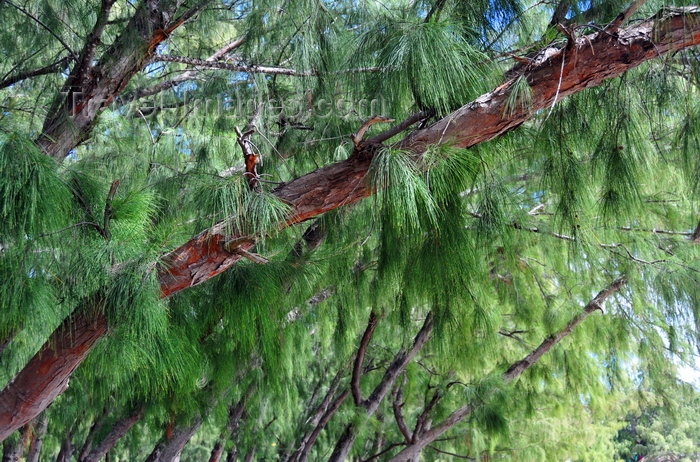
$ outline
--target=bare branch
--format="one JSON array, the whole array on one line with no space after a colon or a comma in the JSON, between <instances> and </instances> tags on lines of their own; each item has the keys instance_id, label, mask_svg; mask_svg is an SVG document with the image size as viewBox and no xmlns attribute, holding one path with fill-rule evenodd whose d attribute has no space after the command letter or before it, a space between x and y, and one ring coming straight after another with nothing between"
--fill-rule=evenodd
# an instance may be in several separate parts
<instances>
[{"instance_id":1,"label":"bare branch","mask_svg":"<svg viewBox=\"0 0 700 462\"><path fill-rule=\"evenodd\" d=\"M67 63L69 59L66 57L51 64L38 69L22 72L19 73L13 76L8 77L0 82L0 89L6 88L21 81L35 77L60 72Z\"/></svg>"},{"instance_id":2,"label":"bare branch","mask_svg":"<svg viewBox=\"0 0 700 462\"><path fill-rule=\"evenodd\" d=\"M402 409L404 402L403 388L406 383L408 377L404 376L403 384L395 386L394 397L392 401L392 405L394 416L400 431L406 442L410 444L413 440L413 436L407 424L403 415Z\"/></svg>"},{"instance_id":3,"label":"bare branch","mask_svg":"<svg viewBox=\"0 0 700 462\"><path fill-rule=\"evenodd\" d=\"M426 111L422 111L412 115L405 120L393 127L369 139L368 142L374 144L379 144L402 132L406 130L416 123L426 120L434 114L434 110L428 110Z\"/></svg>"},{"instance_id":4,"label":"bare branch","mask_svg":"<svg viewBox=\"0 0 700 462\"><path fill-rule=\"evenodd\" d=\"M467 456L461 455L454 453L442 450L431 445L430 444L429 448L441 454L448 455L454 458L464 459L469 460L475 460L474 458Z\"/></svg>"},{"instance_id":5,"label":"bare branch","mask_svg":"<svg viewBox=\"0 0 700 462\"><path fill-rule=\"evenodd\" d=\"M190 69L180 75L150 87L138 89L130 93L123 96L122 99L126 101L131 101L157 94L175 87L182 83L195 78L197 73L197 69ZM241 46L247 38L241 37L223 47L206 59L207 62L213 62L218 60L226 54Z\"/></svg>"},{"instance_id":6,"label":"bare branch","mask_svg":"<svg viewBox=\"0 0 700 462\"><path fill-rule=\"evenodd\" d=\"M211 61L188 57L171 55L157 55L152 58L151 62L170 62L186 64L202 68L230 70L231 71L252 74L286 75L296 77L309 77L322 75L319 71L313 70L302 71L291 68L287 68L274 66L237 64L215 61ZM357 68L342 70L337 73L379 72L382 68L374 67L368 67L364 68Z\"/></svg>"},{"instance_id":7,"label":"bare branch","mask_svg":"<svg viewBox=\"0 0 700 462\"><path fill-rule=\"evenodd\" d=\"M140 406L128 416L120 420L113 424L110 431L105 438L101 441L99 445L93 449L83 458L78 459L81 462L95 462L100 461L135 424L142 419L145 413L145 406Z\"/></svg>"},{"instance_id":8,"label":"bare branch","mask_svg":"<svg viewBox=\"0 0 700 462\"><path fill-rule=\"evenodd\" d=\"M566 327L549 337L527 356L522 360L515 362L503 375L503 379L506 384L517 378L534 364L564 338L570 334L575 328L596 310L602 310L602 305L606 299L619 291L627 282L624 275L615 280L599 293L584 307L583 311L569 322ZM473 403L468 403L453 412L438 425L427 431L393 458L390 462L407 462L418 456L424 448L471 414L474 409Z\"/></svg>"},{"instance_id":9,"label":"bare branch","mask_svg":"<svg viewBox=\"0 0 700 462\"><path fill-rule=\"evenodd\" d=\"M365 121L357 132L351 136L351 138L354 144L356 149L362 149L364 134L369 130L372 125L379 123L389 123L394 121L394 119L390 119L382 116L376 115L372 115L369 119Z\"/></svg>"},{"instance_id":10,"label":"bare branch","mask_svg":"<svg viewBox=\"0 0 700 462\"><path fill-rule=\"evenodd\" d=\"M627 226L618 228L622 231L639 232L649 232L654 234L675 235L690 237L692 241L695 232L665 230L653 228L652 229L644 228L634 228Z\"/></svg>"},{"instance_id":11,"label":"bare branch","mask_svg":"<svg viewBox=\"0 0 700 462\"><path fill-rule=\"evenodd\" d=\"M181 56L165 55L158 55L153 58L151 62L169 62L186 64L203 68L230 70L236 72L242 72L254 74L287 75L287 76L306 77L317 75L316 71L299 71L294 69L270 66L248 65L240 65L222 62L211 61Z\"/></svg>"},{"instance_id":12,"label":"bare branch","mask_svg":"<svg viewBox=\"0 0 700 462\"><path fill-rule=\"evenodd\" d=\"M364 403L361 392L361 385L362 367L366 350L376 327L378 323L379 319L373 310L370 314L367 327L363 335L355 358L351 382L351 388L354 401L357 406L362 406Z\"/></svg>"},{"instance_id":13,"label":"bare branch","mask_svg":"<svg viewBox=\"0 0 700 462\"><path fill-rule=\"evenodd\" d=\"M413 437L411 442L415 442L422 434L428 421L428 417L430 413L434 407L439 402L442 397L442 393L439 388L435 390L429 403L425 407L422 413L418 416L415 429L413 433Z\"/></svg>"},{"instance_id":14,"label":"bare branch","mask_svg":"<svg viewBox=\"0 0 700 462\"><path fill-rule=\"evenodd\" d=\"M243 36L226 45L220 49L207 59L207 61L215 61L221 59L225 55L238 48L243 45L246 41L246 37Z\"/></svg>"},{"instance_id":15,"label":"bare branch","mask_svg":"<svg viewBox=\"0 0 700 462\"><path fill-rule=\"evenodd\" d=\"M350 394L349 390L345 390L339 397L334 400L332 404L324 414L304 445L300 450L298 457L292 460L299 462L305 462L308 458L309 453L321 432L330 420Z\"/></svg>"}]
</instances>

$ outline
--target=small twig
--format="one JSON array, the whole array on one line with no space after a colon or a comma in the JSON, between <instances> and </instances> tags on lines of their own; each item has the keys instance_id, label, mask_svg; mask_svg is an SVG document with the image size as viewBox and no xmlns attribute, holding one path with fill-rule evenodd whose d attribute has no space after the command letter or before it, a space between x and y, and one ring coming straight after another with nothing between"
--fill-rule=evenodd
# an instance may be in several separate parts
<instances>
[{"instance_id":1,"label":"small twig","mask_svg":"<svg viewBox=\"0 0 700 462\"><path fill-rule=\"evenodd\" d=\"M252 253L240 247L236 247L232 252L238 254L251 261L258 264L264 264L269 263L269 260L257 254Z\"/></svg>"},{"instance_id":2,"label":"small twig","mask_svg":"<svg viewBox=\"0 0 700 462\"><path fill-rule=\"evenodd\" d=\"M351 136L351 138L354 144L356 149L361 149L363 142L363 138L365 134L370 128L373 125L377 123L389 123L394 121L394 119L390 119L382 116L376 115L372 115L369 119L365 121L356 133Z\"/></svg>"},{"instance_id":3,"label":"small twig","mask_svg":"<svg viewBox=\"0 0 700 462\"><path fill-rule=\"evenodd\" d=\"M450 452L439 449L432 445L428 445L427 447L439 453L451 456L456 458L470 460L475 460L477 459L467 456L465 456Z\"/></svg>"},{"instance_id":4,"label":"small twig","mask_svg":"<svg viewBox=\"0 0 700 462\"><path fill-rule=\"evenodd\" d=\"M414 124L432 117L434 114L434 110L427 110L412 115L397 125L369 139L368 142L374 144L378 144L383 142L404 131Z\"/></svg>"},{"instance_id":5,"label":"small twig","mask_svg":"<svg viewBox=\"0 0 700 462\"><path fill-rule=\"evenodd\" d=\"M362 462L368 462L378 458L382 456L391 451L397 447L403 446L406 444L404 443L392 443L392 444L388 446L384 449L378 453L368 458L363 460Z\"/></svg>"},{"instance_id":6,"label":"small twig","mask_svg":"<svg viewBox=\"0 0 700 462\"><path fill-rule=\"evenodd\" d=\"M57 39L71 55L74 61L77 63L80 61L74 51L67 45L67 43L42 21L20 6L15 4L9 0L5 0L5 4L6 3L23 13L41 26Z\"/></svg>"}]
</instances>

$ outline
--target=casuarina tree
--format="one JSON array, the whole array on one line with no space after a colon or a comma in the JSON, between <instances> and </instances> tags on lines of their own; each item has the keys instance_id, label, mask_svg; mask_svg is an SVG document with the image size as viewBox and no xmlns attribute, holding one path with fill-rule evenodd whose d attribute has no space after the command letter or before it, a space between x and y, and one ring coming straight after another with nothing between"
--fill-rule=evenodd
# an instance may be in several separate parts
<instances>
[{"instance_id":1,"label":"casuarina tree","mask_svg":"<svg viewBox=\"0 0 700 462\"><path fill-rule=\"evenodd\" d=\"M87 1L0 0L2 62L0 68L0 433L6 459L96 461L109 456L123 460L416 460L443 458L536 460L613 458L615 436L631 411L629 396L653 393L655 406L674 404L678 364L693 363L697 346L700 143L698 92L700 8L680 2L387 0L380 2L302 0Z\"/></svg>"}]
</instances>

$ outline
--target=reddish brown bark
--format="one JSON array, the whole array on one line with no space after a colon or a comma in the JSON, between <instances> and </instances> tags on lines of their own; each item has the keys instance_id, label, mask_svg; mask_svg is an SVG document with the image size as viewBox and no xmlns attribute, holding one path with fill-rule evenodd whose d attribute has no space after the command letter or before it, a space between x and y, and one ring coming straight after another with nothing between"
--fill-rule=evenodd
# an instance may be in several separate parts
<instances>
[{"instance_id":1,"label":"reddish brown bark","mask_svg":"<svg viewBox=\"0 0 700 462\"><path fill-rule=\"evenodd\" d=\"M618 35L608 32L602 32L578 38L570 48L545 50L546 59L536 59L525 67L514 70L512 74L527 76L533 95L531 108L510 114L506 109L506 101L515 81L514 77L495 90L462 107L430 127L416 131L399 143L398 147L421 155L430 145L450 144L467 148L495 138L519 126L539 110L548 108L565 97L588 88L600 85L604 80L612 78L649 60L677 50L700 44L700 8L688 8L660 18L655 18L619 31ZM272 193L291 206L292 213L287 225L296 224L337 208L355 203L373 193L367 178L374 150L370 140L366 149L344 161L319 169L276 188ZM231 255L223 245L227 240L223 225L218 225L199 235L165 257L167 265L159 275L165 296L205 281L219 274L241 258L237 255Z\"/></svg>"},{"instance_id":2,"label":"reddish brown bark","mask_svg":"<svg viewBox=\"0 0 700 462\"><path fill-rule=\"evenodd\" d=\"M217 441L214 447L211 452L209 462L220 462L224 449L223 443L221 441Z\"/></svg>"},{"instance_id":3,"label":"reddish brown bark","mask_svg":"<svg viewBox=\"0 0 700 462\"><path fill-rule=\"evenodd\" d=\"M68 387L69 378L73 372L84 359L95 344L107 332L107 321L103 315L89 316L75 316L71 315L57 329L49 341L29 362L25 367L0 393L0 440L4 440L18 428L26 424L42 411L61 393Z\"/></svg>"},{"instance_id":4,"label":"reddish brown bark","mask_svg":"<svg viewBox=\"0 0 700 462\"><path fill-rule=\"evenodd\" d=\"M700 9L686 8L619 30L618 34L606 31L579 38L567 48L559 50L549 49L546 59L536 59L525 67L513 71L527 77L533 96L531 109L510 114L506 110L506 100L514 80L466 105L429 128L417 131L397 145L420 155L430 145L449 143L463 147L469 147L494 138L517 127L539 110L547 108L568 95L597 85L653 58L700 43ZM0 440L36 416L65 388L69 376L82 361L97 339L106 332L106 320L102 318L86 320L83 315L73 315L66 321L72 329L59 329L49 339L44 347L0 394ZM164 31L182 23L178 20L161 29L151 26L159 21L142 12L142 20L151 25L137 48L129 48L118 39L113 47L122 44L122 49L114 50L115 59L96 66L90 72L101 72L102 76L86 77L80 111L71 117L67 98L45 128L40 144L48 154L60 158L87 137L97 117L97 109L106 105L121 91L130 77L141 68L155 45L167 35ZM272 193L291 206L292 213L285 226L298 223L339 207L354 203L373 193L366 181L373 153L373 146L369 142L367 148L346 160L317 170L276 188ZM226 270L242 257L234 252L236 245L247 251L254 243L253 235L233 246L223 224L218 224L164 256L159 278L164 297L206 281ZM65 331L72 331L74 341L68 342ZM201 2L182 16L186 16L206 2ZM138 4L151 6L159 3L151 1Z\"/></svg>"}]
</instances>

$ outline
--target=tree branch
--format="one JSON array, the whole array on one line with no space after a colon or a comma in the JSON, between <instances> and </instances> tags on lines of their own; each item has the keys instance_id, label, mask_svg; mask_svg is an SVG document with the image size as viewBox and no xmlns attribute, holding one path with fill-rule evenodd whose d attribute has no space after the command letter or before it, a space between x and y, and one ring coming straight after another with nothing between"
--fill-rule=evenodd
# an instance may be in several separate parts
<instances>
[{"instance_id":1,"label":"tree branch","mask_svg":"<svg viewBox=\"0 0 700 462\"><path fill-rule=\"evenodd\" d=\"M86 43L83 48L80 61L75 66L82 72L86 74L90 72L97 48L108 22L108 18L112 8L116 0L102 0L101 7L97 17L97 19L92 31L88 35Z\"/></svg>"},{"instance_id":2,"label":"tree branch","mask_svg":"<svg viewBox=\"0 0 700 462\"><path fill-rule=\"evenodd\" d=\"M154 0L153 2L138 2L135 12L122 32L110 47L104 51L93 67L92 60L84 66L79 65L84 61L76 58L76 65L64 85L62 92L63 96L49 110L44 122L41 135L35 142L46 154L60 160L65 158L71 150L88 138L97 121L100 109L109 105L123 90L135 74L139 72L154 54L158 45L164 41L188 19L208 5L212 0L199 0L185 13L176 19L173 18L181 2L167 2ZM86 43L80 56L91 56L97 40ZM98 39L105 24L97 22L94 31Z\"/></svg>"},{"instance_id":3,"label":"tree branch","mask_svg":"<svg viewBox=\"0 0 700 462\"><path fill-rule=\"evenodd\" d=\"M532 108L511 113L505 110L507 98L515 79L509 81L497 89L466 105L429 127L416 131L395 146L420 155L431 145L449 144L466 148L490 140L518 127L539 110L550 107L558 90L558 99L597 85L655 57L700 43L700 8L684 8L658 18L654 18L621 30L616 36L600 32L577 38L569 55L577 58L565 61L562 72L562 51L554 49L548 59L540 61L536 60L524 71L533 93ZM301 222L342 206L350 205L374 193L366 181L373 154L369 149L341 162L324 167L278 187L272 193L292 207L287 226ZM227 240L223 223L201 233L164 257L163 270L159 275L165 297L222 273L238 260L220 246Z\"/></svg>"},{"instance_id":4,"label":"tree branch","mask_svg":"<svg viewBox=\"0 0 700 462\"><path fill-rule=\"evenodd\" d=\"M186 64L199 67L200 68L219 69L255 74L284 75L298 77L309 77L318 74L314 71L299 71L294 69L271 66L232 64L224 62L219 62L181 56L165 55L156 55L150 62L169 62Z\"/></svg>"},{"instance_id":5,"label":"tree branch","mask_svg":"<svg viewBox=\"0 0 700 462\"><path fill-rule=\"evenodd\" d=\"M323 415L314 429L300 449L297 457L291 459L297 462L305 462L308 458L309 453L321 432L340 407L350 394L349 390L345 390L339 397L334 400L332 404Z\"/></svg>"},{"instance_id":6,"label":"tree branch","mask_svg":"<svg viewBox=\"0 0 700 462\"><path fill-rule=\"evenodd\" d=\"M362 367L365 353L379 320L374 311L371 311L367 327L363 335L355 358L351 382L351 390L355 405L360 406L364 405L364 402L362 398L361 385Z\"/></svg>"},{"instance_id":7,"label":"tree branch","mask_svg":"<svg viewBox=\"0 0 700 462\"><path fill-rule=\"evenodd\" d=\"M145 406L140 406L128 416L120 420L113 424L109 432L102 441L83 458L79 458L79 462L97 462L101 460L135 424L143 418L145 413Z\"/></svg>"},{"instance_id":8,"label":"tree branch","mask_svg":"<svg viewBox=\"0 0 700 462\"><path fill-rule=\"evenodd\" d=\"M366 417L371 417L377 410L382 401L393 386L398 377L430 338L434 324L433 323L433 314L431 310L427 315L422 327L414 339L412 347L407 351L403 350L399 351L390 365L387 369L380 383L376 386L368 399L360 405L364 408ZM345 430L336 445L329 461L333 461L338 462L346 460L357 436L359 430L356 424L352 423L347 425Z\"/></svg>"},{"instance_id":9,"label":"tree branch","mask_svg":"<svg viewBox=\"0 0 700 462\"><path fill-rule=\"evenodd\" d=\"M194 78L196 74L196 70L191 69L186 71L182 74L171 79L149 87L138 89L119 98L125 101L134 101L138 99L154 95L175 87L180 84ZM234 50L242 45L246 39L244 36L230 43L218 50L205 61L210 62L217 61L227 53Z\"/></svg>"},{"instance_id":10,"label":"tree branch","mask_svg":"<svg viewBox=\"0 0 700 462\"><path fill-rule=\"evenodd\" d=\"M407 424L403 415L402 409L404 402L403 388L407 380L407 376L404 376L403 384L396 386L393 400L392 401L392 407L395 419L401 433L404 437L405 441L410 444L413 440L413 436Z\"/></svg>"},{"instance_id":11,"label":"tree branch","mask_svg":"<svg viewBox=\"0 0 700 462\"><path fill-rule=\"evenodd\" d=\"M21 81L35 77L60 72L67 63L69 59L66 57L56 62L38 69L21 72L13 76L8 77L1 81L0 82L0 89L4 89Z\"/></svg>"},{"instance_id":12,"label":"tree branch","mask_svg":"<svg viewBox=\"0 0 700 462\"><path fill-rule=\"evenodd\" d=\"M445 144L466 148L492 139L518 127L541 109L551 107L556 93L561 98L597 85L647 61L700 43L700 9L695 6L673 10L620 30L616 35L600 32L577 38L568 56L577 58L563 61L562 50L551 49L547 59L536 59L526 67L518 70L527 79L533 94L531 107L512 112L504 110L515 79L510 80L493 91L476 99L428 128L418 130L396 145L419 156L430 146ZM82 345L65 339L60 328L52 334L40 351L0 394L0 441L40 413L62 391L68 378L99 338L106 333L106 319L90 320L82 313L74 313L68 322L75 323L74 339L85 339ZM66 99L61 110L54 111L47 118L41 139L36 143L50 155L61 158L89 135L96 120L97 110L110 102L123 88L165 38L143 28L143 24L151 24L143 3L138 3L137 11L124 32L105 53L105 61L98 64L106 84L97 86L87 97L100 103L92 109L82 109L69 118L63 116L69 106ZM374 193L366 180L374 153L369 149L341 162L324 167L278 187L272 193L291 207L291 213L284 226L296 224L337 208L355 203ZM233 239L244 239L241 249L248 250L254 245L255 236L228 236L226 222L221 222L163 256L158 274L163 298L211 279L243 258L229 251L228 243ZM57 376L52 385L32 386L38 370L46 371ZM56 362L47 369L41 365L46 361Z\"/></svg>"},{"instance_id":13,"label":"tree branch","mask_svg":"<svg viewBox=\"0 0 700 462\"><path fill-rule=\"evenodd\" d=\"M503 375L503 379L506 384L516 379L569 334L590 315L597 310L602 310L602 305L606 299L618 292L627 282L625 277L621 276L601 291L584 307L583 311L569 322L567 326L541 343L538 347L523 359L512 364ZM434 441L447 431L452 428L473 412L474 408L472 403L468 403L453 412L438 425L427 431L423 435L392 458L390 462L407 462L417 457L425 447Z\"/></svg>"}]
</instances>

